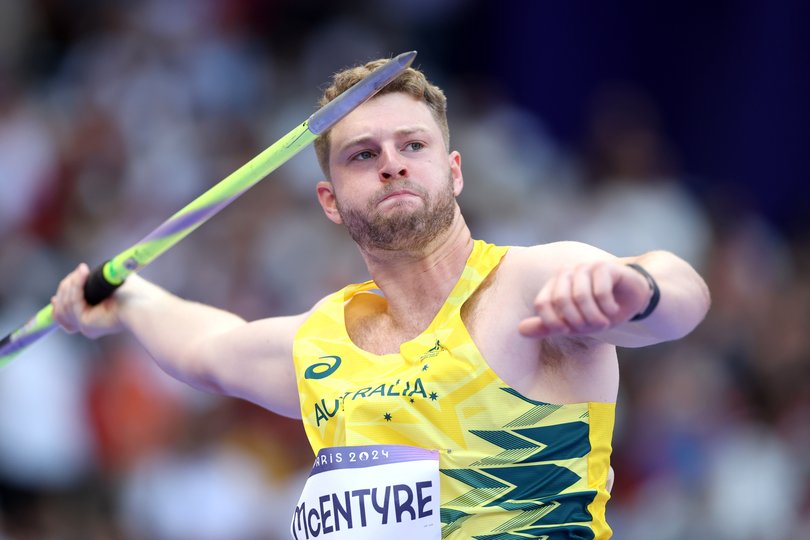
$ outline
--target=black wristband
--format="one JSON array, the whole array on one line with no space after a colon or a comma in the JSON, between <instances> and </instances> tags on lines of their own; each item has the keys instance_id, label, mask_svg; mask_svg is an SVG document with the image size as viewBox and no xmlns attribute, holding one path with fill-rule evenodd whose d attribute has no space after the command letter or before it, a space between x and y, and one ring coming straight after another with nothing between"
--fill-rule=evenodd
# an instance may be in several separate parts
<instances>
[{"instance_id":1,"label":"black wristband","mask_svg":"<svg viewBox=\"0 0 810 540\"><path fill-rule=\"evenodd\" d=\"M646 308L631 318L630 321L640 321L650 316L657 306L660 300L660 290L656 281L643 267L635 263L629 263L626 265L635 270L645 277L652 292L652 295Z\"/></svg>"}]
</instances>

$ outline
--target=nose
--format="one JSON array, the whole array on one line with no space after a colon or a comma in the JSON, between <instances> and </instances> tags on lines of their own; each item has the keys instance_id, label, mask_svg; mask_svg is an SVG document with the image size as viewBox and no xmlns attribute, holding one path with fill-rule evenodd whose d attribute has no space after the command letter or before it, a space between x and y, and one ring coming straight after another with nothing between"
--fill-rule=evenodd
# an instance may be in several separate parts
<instances>
[{"instance_id":1,"label":"nose","mask_svg":"<svg viewBox=\"0 0 810 540\"><path fill-rule=\"evenodd\" d=\"M389 181L408 177L408 170L400 154L393 148L387 147L382 149L378 161L379 178L383 181Z\"/></svg>"}]
</instances>

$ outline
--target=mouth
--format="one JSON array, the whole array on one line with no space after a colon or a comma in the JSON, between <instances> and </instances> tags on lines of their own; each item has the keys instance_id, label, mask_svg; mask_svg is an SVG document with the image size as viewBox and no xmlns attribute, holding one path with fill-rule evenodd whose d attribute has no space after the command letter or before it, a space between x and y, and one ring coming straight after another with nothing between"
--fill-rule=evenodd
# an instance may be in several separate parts
<instances>
[{"instance_id":1,"label":"mouth","mask_svg":"<svg viewBox=\"0 0 810 540\"><path fill-rule=\"evenodd\" d=\"M413 191L405 189L398 189L387 194L380 199L378 205L386 201L402 199L408 197L419 197L419 195Z\"/></svg>"}]
</instances>

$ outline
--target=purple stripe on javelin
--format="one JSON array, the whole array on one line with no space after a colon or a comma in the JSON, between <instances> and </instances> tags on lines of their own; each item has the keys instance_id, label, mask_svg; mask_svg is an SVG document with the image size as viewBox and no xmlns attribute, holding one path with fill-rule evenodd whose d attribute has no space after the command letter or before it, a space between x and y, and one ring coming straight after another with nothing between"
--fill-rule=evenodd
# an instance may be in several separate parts
<instances>
[{"instance_id":1,"label":"purple stripe on javelin","mask_svg":"<svg viewBox=\"0 0 810 540\"><path fill-rule=\"evenodd\" d=\"M32 333L26 334L17 339L12 339L0 349L0 355L4 356L15 352L28 346L53 330L56 326L50 326Z\"/></svg>"},{"instance_id":2,"label":"purple stripe on javelin","mask_svg":"<svg viewBox=\"0 0 810 540\"><path fill-rule=\"evenodd\" d=\"M155 240L159 240L175 234L195 225L199 225L235 200L241 193L236 195L211 206L204 207L199 209L166 221L144 238L138 243L143 243Z\"/></svg>"}]
</instances>

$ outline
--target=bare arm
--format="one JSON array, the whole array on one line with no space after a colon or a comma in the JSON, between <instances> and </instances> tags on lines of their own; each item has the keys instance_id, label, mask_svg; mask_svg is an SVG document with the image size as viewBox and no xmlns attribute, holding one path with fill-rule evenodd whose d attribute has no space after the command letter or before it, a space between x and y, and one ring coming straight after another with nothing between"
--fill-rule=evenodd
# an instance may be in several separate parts
<instances>
[{"instance_id":1,"label":"bare arm","mask_svg":"<svg viewBox=\"0 0 810 540\"><path fill-rule=\"evenodd\" d=\"M669 252L655 251L636 257L618 258L591 246L572 242L562 242L527 250L521 269L521 281L525 287L525 296L533 314L522 321L519 328L524 336L540 338L556 335L570 335L589 336L618 346L637 347L680 338L689 333L704 317L710 304L709 292L704 282L693 268L681 259ZM638 264L652 276L660 291L660 300L654 310L644 320L632 321L633 317L647 309L652 297L652 290L644 275L630 267L629 263Z\"/></svg>"},{"instance_id":2,"label":"bare arm","mask_svg":"<svg viewBox=\"0 0 810 540\"><path fill-rule=\"evenodd\" d=\"M89 272L85 265L81 265L64 279L52 301L55 319L69 332L81 332L91 338L124 330L131 332L164 371L196 388L247 399L278 413L295 417L299 416L298 397L292 362L292 346L294 335L306 315L271 318L249 323L230 312L182 299L135 275L131 276L116 292L113 297L94 307L88 306L82 299L82 288Z\"/></svg>"},{"instance_id":3,"label":"bare arm","mask_svg":"<svg viewBox=\"0 0 810 540\"><path fill-rule=\"evenodd\" d=\"M604 339L621 346L636 347L682 338L691 332L704 318L711 304L710 292L703 279L686 261L667 251L654 251L639 256L620 259L621 264L636 263L646 270L656 282L660 290L660 301L648 317L643 320L616 326L605 334Z\"/></svg>"}]
</instances>

